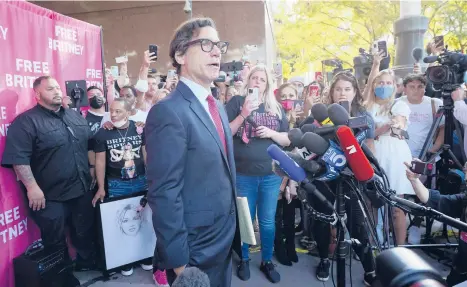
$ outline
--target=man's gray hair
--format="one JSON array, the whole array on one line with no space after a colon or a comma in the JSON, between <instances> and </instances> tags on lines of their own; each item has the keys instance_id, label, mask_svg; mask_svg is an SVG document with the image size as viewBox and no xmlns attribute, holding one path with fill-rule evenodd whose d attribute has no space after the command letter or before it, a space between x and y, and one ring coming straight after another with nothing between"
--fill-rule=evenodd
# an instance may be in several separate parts
<instances>
[{"instance_id":1,"label":"man's gray hair","mask_svg":"<svg viewBox=\"0 0 467 287\"><path fill-rule=\"evenodd\" d=\"M214 21L210 18L193 18L183 23L176 29L172 39L170 43L170 48L169 55L172 60L172 64L176 69L178 74L180 74L181 65L176 61L175 56L178 52L181 56L185 54L188 48L187 43L189 43L194 37L198 35L200 29L206 27L211 27L216 29Z\"/></svg>"}]
</instances>

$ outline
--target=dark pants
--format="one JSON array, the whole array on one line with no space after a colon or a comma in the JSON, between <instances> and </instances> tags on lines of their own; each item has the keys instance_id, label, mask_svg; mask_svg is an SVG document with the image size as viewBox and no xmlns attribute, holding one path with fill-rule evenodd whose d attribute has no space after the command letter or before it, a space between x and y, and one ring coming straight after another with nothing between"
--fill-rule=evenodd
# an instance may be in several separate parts
<instances>
[{"instance_id":1,"label":"dark pants","mask_svg":"<svg viewBox=\"0 0 467 287\"><path fill-rule=\"evenodd\" d=\"M70 234L73 245L76 249L78 255L78 259L85 261L90 261L94 260L94 213L92 204L93 192L88 192L80 197L63 202L51 201L46 201L46 208L38 211L31 211L31 215L41 232L42 241L45 247L51 250L57 250L66 247L66 239L65 228L69 220L71 220Z\"/></svg>"},{"instance_id":2,"label":"dark pants","mask_svg":"<svg viewBox=\"0 0 467 287\"><path fill-rule=\"evenodd\" d=\"M352 238L358 239L361 243L361 245L353 248L355 252L359 257L364 269L366 273L375 271L375 260L372 252L369 238L365 224L364 217L358 203L355 195L351 192L346 184L344 184L344 191L347 196L350 197L350 200L346 199L345 203L347 218L347 227ZM330 224L315 220L313 227L313 234L316 241L319 255L321 259L328 258L330 239ZM334 194L327 189L323 183L319 182L315 182L319 191L333 204L335 200ZM311 196L310 201L316 211L328 214L332 214L329 210L313 196ZM333 191L337 190L335 185L329 185Z\"/></svg>"},{"instance_id":3,"label":"dark pants","mask_svg":"<svg viewBox=\"0 0 467 287\"><path fill-rule=\"evenodd\" d=\"M276 242L280 240L281 243L284 238L286 243L295 246L295 209L297 205L295 200L289 204L286 199L281 199L277 201L276 220L276 231L275 236Z\"/></svg>"},{"instance_id":4,"label":"dark pants","mask_svg":"<svg viewBox=\"0 0 467 287\"><path fill-rule=\"evenodd\" d=\"M228 257L223 264L218 265L208 269L204 269L200 267L198 267L201 271L207 274L211 282L210 287L231 287L232 271L232 255L231 257L232 252L231 251ZM167 277L170 287L173 284L176 278L176 275L172 268L167 270L166 269ZM191 267L190 265L186 267Z\"/></svg>"},{"instance_id":5,"label":"dark pants","mask_svg":"<svg viewBox=\"0 0 467 287\"><path fill-rule=\"evenodd\" d=\"M449 275L447 276L446 281L449 287L451 287L460 283L467 281L467 274L461 274L454 269L451 269L451 271Z\"/></svg>"}]
</instances>

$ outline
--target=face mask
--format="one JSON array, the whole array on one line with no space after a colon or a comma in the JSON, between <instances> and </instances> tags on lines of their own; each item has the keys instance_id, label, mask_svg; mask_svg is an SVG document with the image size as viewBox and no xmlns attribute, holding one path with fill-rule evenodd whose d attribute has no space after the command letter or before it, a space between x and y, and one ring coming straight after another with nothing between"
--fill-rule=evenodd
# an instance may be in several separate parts
<instances>
[{"instance_id":1,"label":"face mask","mask_svg":"<svg viewBox=\"0 0 467 287\"><path fill-rule=\"evenodd\" d=\"M101 108L104 104L104 98L99 96L93 96L90 101L90 105L92 108L97 109Z\"/></svg>"},{"instance_id":2,"label":"face mask","mask_svg":"<svg viewBox=\"0 0 467 287\"><path fill-rule=\"evenodd\" d=\"M111 123L115 126L113 127L119 128L123 126L127 123L127 120L125 119L115 122L113 122Z\"/></svg>"},{"instance_id":3,"label":"face mask","mask_svg":"<svg viewBox=\"0 0 467 287\"><path fill-rule=\"evenodd\" d=\"M465 73L464 71L464 75L463 79L464 83L466 83L467 85L467 70Z\"/></svg>"},{"instance_id":4,"label":"face mask","mask_svg":"<svg viewBox=\"0 0 467 287\"><path fill-rule=\"evenodd\" d=\"M394 92L394 87L392 86L380 86L375 88L375 96L383 100L390 98Z\"/></svg>"},{"instance_id":5,"label":"face mask","mask_svg":"<svg viewBox=\"0 0 467 287\"><path fill-rule=\"evenodd\" d=\"M283 100L281 103L283 108L284 108L285 111L289 111L293 109L293 104L294 104L293 100Z\"/></svg>"}]
</instances>

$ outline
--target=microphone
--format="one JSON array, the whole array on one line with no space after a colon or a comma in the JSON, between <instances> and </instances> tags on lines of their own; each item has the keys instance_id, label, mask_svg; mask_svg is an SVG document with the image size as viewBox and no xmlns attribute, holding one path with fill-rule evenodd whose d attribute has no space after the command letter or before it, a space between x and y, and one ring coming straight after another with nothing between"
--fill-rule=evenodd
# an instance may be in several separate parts
<instances>
[{"instance_id":1,"label":"microphone","mask_svg":"<svg viewBox=\"0 0 467 287\"><path fill-rule=\"evenodd\" d=\"M425 63L433 63L438 61L438 56L428 56L424 58L423 61Z\"/></svg>"},{"instance_id":2,"label":"microphone","mask_svg":"<svg viewBox=\"0 0 467 287\"><path fill-rule=\"evenodd\" d=\"M412 51L412 55L416 63L419 63L423 56L423 50L420 48L414 48Z\"/></svg>"},{"instance_id":3,"label":"microphone","mask_svg":"<svg viewBox=\"0 0 467 287\"><path fill-rule=\"evenodd\" d=\"M299 128L303 128L301 127L308 124L313 124L315 123L315 119L311 116L308 116L307 118L302 121L299 125Z\"/></svg>"},{"instance_id":4,"label":"microphone","mask_svg":"<svg viewBox=\"0 0 467 287\"><path fill-rule=\"evenodd\" d=\"M444 287L448 285L439 273L414 252L408 249L400 247L396 247L383 251L376 259L376 275L382 286L413 287Z\"/></svg>"},{"instance_id":5,"label":"microphone","mask_svg":"<svg viewBox=\"0 0 467 287\"><path fill-rule=\"evenodd\" d=\"M348 113L350 114L350 102L348 101L342 101L338 103L340 104L339 105L343 107L347 112Z\"/></svg>"},{"instance_id":6,"label":"microphone","mask_svg":"<svg viewBox=\"0 0 467 287\"><path fill-rule=\"evenodd\" d=\"M321 157L321 161L324 162L326 169L326 173L323 175L317 177L316 180L325 181L329 181L335 179L339 176L341 171L345 168L347 161L343 151L342 151L338 145L331 140L327 141L319 135L310 132L305 134L302 139L305 148Z\"/></svg>"},{"instance_id":7,"label":"microphone","mask_svg":"<svg viewBox=\"0 0 467 287\"><path fill-rule=\"evenodd\" d=\"M340 145L343 151L351 169L354 174L355 178L359 181L365 182L373 178L374 174L374 171L369 161L362 150L354 135L352 131L349 127L345 126L340 126L336 133L337 138L339 139Z\"/></svg>"},{"instance_id":8,"label":"microphone","mask_svg":"<svg viewBox=\"0 0 467 287\"><path fill-rule=\"evenodd\" d=\"M322 193L318 191L314 185L306 178L306 174L303 168L302 168L282 150L277 146L277 145L273 144L268 147L267 152L271 157L278 165L281 170L286 173L289 178L296 182L300 184L300 186L308 192L313 194L317 198L331 210L334 210L333 206L326 198Z\"/></svg>"},{"instance_id":9,"label":"microphone","mask_svg":"<svg viewBox=\"0 0 467 287\"><path fill-rule=\"evenodd\" d=\"M327 110L329 117L329 118L336 126L339 125L347 125L348 122L350 117L348 112L346 111L344 107L338 104L334 103L329 106Z\"/></svg>"},{"instance_id":10,"label":"microphone","mask_svg":"<svg viewBox=\"0 0 467 287\"><path fill-rule=\"evenodd\" d=\"M203 272L199 269L195 267L188 267L183 270L183 272L176 278L177 279L173 282L172 287L210 287L210 281L208 275Z\"/></svg>"},{"instance_id":11,"label":"microphone","mask_svg":"<svg viewBox=\"0 0 467 287\"><path fill-rule=\"evenodd\" d=\"M329 118L328 115L328 111L325 104L320 103L316 103L318 104L313 105L311 109L311 112L314 118L322 125L329 124L333 125L333 124Z\"/></svg>"},{"instance_id":12,"label":"microphone","mask_svg":"<svg viewBox=\"0 0 467 287\"><path fill-rule=\"evenodd\" d=\"M297 128L292 128L288 133L288 137L291 143L291 145L292 147L303 148L302 139L303 133L301 129Z\"/></svg>"}]
</instances>

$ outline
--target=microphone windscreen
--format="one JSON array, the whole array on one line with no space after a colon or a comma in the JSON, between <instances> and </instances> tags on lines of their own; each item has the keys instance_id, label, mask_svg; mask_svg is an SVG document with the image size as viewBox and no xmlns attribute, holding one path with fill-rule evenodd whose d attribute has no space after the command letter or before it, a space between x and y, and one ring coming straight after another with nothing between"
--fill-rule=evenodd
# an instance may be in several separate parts
<instances>
[{"instance_id":1,"label":"microphone windscreen","mask_svg":"<svg viewBox=\"0 0 467 287\"><path fill-rule=\"evenodd\" d=\"M307 118L302 121L299 125L300 128L304 125L308 124L312 124L316 121L315 120L312 116L308 116Z\"/></svg>"},{"instance_id":2,"label":"microphone windscreen","mask_svg":"<svg viewBox=\"0 0 467 287\"><path fill-rule=\"evenodd\" d=\"M414 59L417 63L419 63L423 56L423 50L420 48L414 48L412 51L412 55Z\"/></svg>"},{"instance_id":3,"label":"microphone windscreen","mask_svg":"<svg viewBox=\"0 0 467 287\"><path fill-rule=\"evenodd\" d=\"M321 103L316 103L318 104L313 105L311 109L312 116L320 123L323 124L329 123L325 121L329 120L328 119L328 111L326 105L325 105Z\"/></svg>"},{"instance_id":4,"label":"microphone windscreen","mask_svg":"<svg viewBox=\"0 0 467 287\"><path fill-rule=\"evenodd\" d=\"M309 132L313 132L315 131L317 127L313 124L306 124L301 127L301 130L303 134Z\"/></svg>"},{"instance_id":5,"label":"microphone windscreen","mask_svg":"<svg viewBox=\"0 0 467 287\"><path fill-rule=\"evenodd\" d=\"M319 156L321 156L326 152L330 145L325 139L318 135L312 132L308 132L303 135L302 140L303 145L311 152L316 154Z\"/></svg>"},{"instance_id":6,"label":"microphone windscreen","mask_svg":"<svg viewBox=\"0 0 467 287\"><path fill-rule=\"evenodd\" d=\"M274 174L275 174L280 177L288 177L288 176L282 169L277 161L273 161L272 164L273 165L272 167Z\"/></svg>"},{"instance_id":7,"label":"microphone windscreen","mask_svg":"<svg viewBox=\"0 0 467 287\"><path fill-rule=\"evenodd\" d=\"M273 144L268 147L267 151L270 156L274 160L278 162L280 169L286 173L289 178L297 182L300 182L306 179L306 174L304 170L292 159L281 149L277 145Z\"/></svg>"},{"instance_id":8,"label":"microphone windscreen","mask_svg":"<svg viewBox=\"0 0 467 287\"><path fill-rule=\"evenodd\" d=\"M341 126L336 130L336 135L339 140L341 148L344 153L348 163L355 177L359 181L367 181L373 178L374 174L374 171L369 161L362 150L354 135L352 131L349 127L345 126Z\"/></svg>"},{"instance_id":9,"label":"microphone windscreen","mask_svg":"<svg viewBox=\"0 0 467 287\"><path fill-rule=\"evenodd\" d=\"M294 128L288 131L288 137L291 143L291 146L294 147L303 148L302 140L303 132L298 128Z\"/></svg>"},{"instance_id":10,"label":"microphone windscreen","mask_svg":"<svg viewBox=\"0 0 467 287\"><path fill-rule=\"evenodd\" d=\"M338 104L334 103L335 104L330 105L328 109L328 114L330 119L336 126L339 125L346 125L349 119L349 114L345 109L344 107Z\"/></svg>"},{"instance_id":11,"label":"microphone windscreen","mask_svg":"<svg viewBox=\"0 0 467 287\"><path fill-rule=\"evenodd\" d=\"M183 271L176 279L171 286L174 287L210 287L210 281L208 275L203 272L199 269L195 267L188 267L183 270Z\"/></svg>"}]
</instances>

